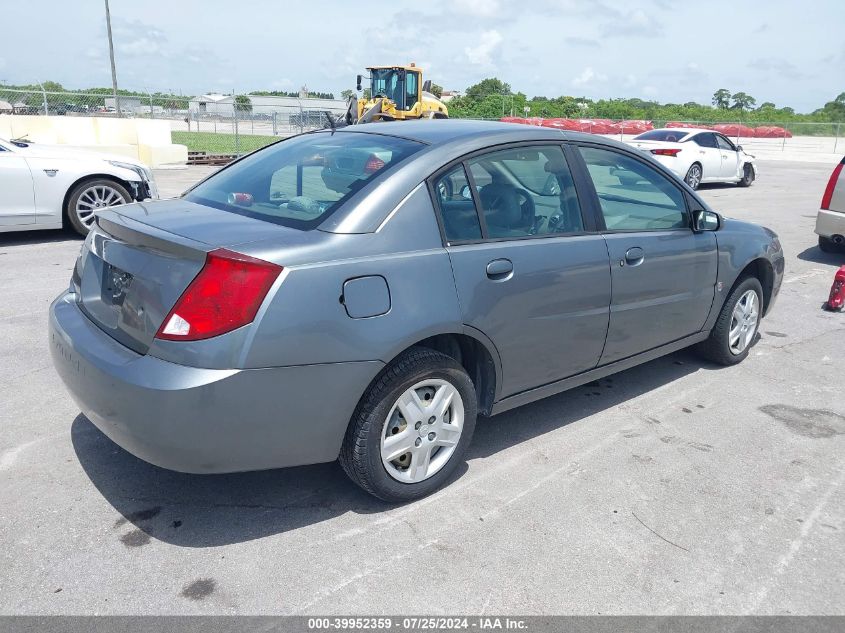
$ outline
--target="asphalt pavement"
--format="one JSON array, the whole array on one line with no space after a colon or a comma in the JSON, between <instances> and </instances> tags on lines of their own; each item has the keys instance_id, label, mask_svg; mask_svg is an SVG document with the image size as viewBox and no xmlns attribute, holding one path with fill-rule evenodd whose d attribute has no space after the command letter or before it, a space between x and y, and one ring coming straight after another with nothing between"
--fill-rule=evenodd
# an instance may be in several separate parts
<instances>
[{"instance_id":1,"label":"asphalt pavement","mask_svg":"<svg viewBox=\"0 0 845 633\"><path fill-rule=\"evenodd\" d=\"M684 351L479 423L468 459L450 486L423 500L396 508L372 499L349 482L336 464L224 476L191 476L166 471L141 462L109 441L79 413L52 367L47 345L47 306L67 285L81 240L61 231L0 235L0 614L11 614L845 614L845 397L845 315L822 311L834 272L845 256L821 254L811 228L832 164L763 160L758 181L750 188L706 186L701 195L724 214L765 224L779 233L787 258L786 278L773 313L761 323L760 339L745 362L729 369L713 366ZM213 168L157 171L161 191L174 195Z\"/></svg>"}]
</instances>

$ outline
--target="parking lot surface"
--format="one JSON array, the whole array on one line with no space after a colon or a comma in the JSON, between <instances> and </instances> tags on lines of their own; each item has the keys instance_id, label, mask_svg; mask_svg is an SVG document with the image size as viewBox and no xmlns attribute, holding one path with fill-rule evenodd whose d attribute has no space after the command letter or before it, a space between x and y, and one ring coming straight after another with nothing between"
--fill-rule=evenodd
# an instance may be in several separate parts
<instances>
[{"instance_id":1,"label":"parking lot surface","mask_svg":"<svg viewBox=\"0 0 845 633\"><path fill-rule=\"evenodd\" d=\"M450 486L421 501L394 508L369 497L345 478L337 464L223 476L186 476L147 465L109 442L77 409L52 368L46 339L48 303L66 287L81 240L62 232L0 234L0 541L0 611L4 614L432 614L436 613L553 614L845 614L845 398L845 315L821 311L835 271L845 255L825 255L815 247L814 219L832 164L763 161L759 179L749 190L728 186L704 187L701 195L723 214L764 224L778 232L788 259L785 281L773 313L761 324L760 338L746 362L728 369L710 365L683 351L543 401L479 422L467 462ZM162 193L173 196L214 168L158 171Z\"/></svg>"}]
</instances>

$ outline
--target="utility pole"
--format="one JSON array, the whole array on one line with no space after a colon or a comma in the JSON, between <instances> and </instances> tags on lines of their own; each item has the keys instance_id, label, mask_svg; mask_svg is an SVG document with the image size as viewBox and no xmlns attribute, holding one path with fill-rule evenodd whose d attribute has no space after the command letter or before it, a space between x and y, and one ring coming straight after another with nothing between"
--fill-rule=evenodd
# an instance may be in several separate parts
<instances>
[{"instance_id":1,"label":"utility pole","mask_svg":"<svg viewBox=\"0 0 845 633\"><path fill-rule=\"evenodd\" d=\"M115 63L113 42L110 15L109 0L105 0L105 5L109 50L110 56L111 72L116 114L119 118L122 116L118 94Z\"/></svg>"}]
</instances>

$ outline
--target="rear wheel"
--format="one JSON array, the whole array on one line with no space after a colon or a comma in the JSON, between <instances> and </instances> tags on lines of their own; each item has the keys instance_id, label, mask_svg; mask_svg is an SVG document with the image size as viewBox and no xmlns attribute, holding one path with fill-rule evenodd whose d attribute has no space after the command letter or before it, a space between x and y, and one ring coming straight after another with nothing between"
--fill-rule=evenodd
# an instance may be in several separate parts
<instances>
[{"instance_id":1,"label":"rear wheel","mask_svg":"<svg viewBox=\"0 0 845 633\"><path fill-rule=\"evenodd\" d=\"M351 421L339 459L344 470L351 479L369 493L385 501L404 502L424 496L439 488L452 474L463 459L473 434L476 418L476 396L473 384L463 367L450 357L426 348L412 348L388 366L364 395Z\"/></svg>"},{"instance_id":2,"label":"rear wheel","mask_svg":"<svg viewBox=\"0 0 845 633\"><path fill-rule=\"evenodd\" d=\"M698 345L697 349L702 356L709 360L724 365L731 365L739 363L747 357L757 332L762 314L762 286L756 277L745 277L733 290L724 304L708 339Z\"/></svg>"},{"instance_id":3,"label":"rear wheel","mask_svg":"<svg viewBox=\"0 0 845 633\"><path fill-rule=\"evenodd\" d=\"M694 163L689 169L684 179L687 184L694 190L698 189L703 176L702 168L700 164Z\"/></svg>"},{"instance_id":4,"label":"rear wheel","mask_svg":"<svg viewBox=\"0 0 845 633\"><path fill-rule=\"evenodd\" d=\"M739 182L739 186L744 187L749 187L753 183L755 179L755 175L753 167L750 164L746 163L743 168L743 176Z\"/></svg>"},{"instance_id":5,"label":"rear wheel","mask_svg":"<svg viewBox=\"0 0 845 633\"><path fill-rule=\"evenodd\" d=\"M818 241L818 245L821 250L826 253L837 253L840 249L845 250L845 247L841 247L836 244L832 239L825 237L819 235Z\"/></svg>"},{"instance_id":6,"label":"rear wheel","mask_svg":"<svg viewBox=\"0 0 845 633\"><path fill-rule=\"evenodd\" d=\"M122 185L111 179L94 179L81 182L75 186L70 195L65 210L66 216L74 230L84 236L88 233L94 221L95 212L106 208L131 202L131 195Z\"/></svg>"}]
</instances>

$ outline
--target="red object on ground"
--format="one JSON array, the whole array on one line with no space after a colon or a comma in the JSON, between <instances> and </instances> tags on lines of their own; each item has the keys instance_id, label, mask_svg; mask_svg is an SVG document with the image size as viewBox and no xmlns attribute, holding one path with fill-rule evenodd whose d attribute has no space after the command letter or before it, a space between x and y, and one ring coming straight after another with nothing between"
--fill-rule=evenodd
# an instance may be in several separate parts
<instances>
[{"instance_id":1,"label":"red object on ground","mask_svg":"<svg viewBox=\"0 0 845 633\"><path fill-rule=\"evenodd\" d=\"M679 122L667 122L665 128L679 128L683 129L687 128L708 129L713 129L713 127L705 124L698 124Z\"/></svg>"},{"instance_id":2,"label":"red object on ground","mask_svg":"<svg viewBox=\"0 0 845 633\"><path fill-rule=\"evenodd\" d=\"M835 310L841 310L845 304L845 265L842 265L835 274L828 301L825 308L832 311Z\"/></svg>"},{"instance_id":3,"label":"red object on ground","mask_svg":"<svg viewBox=\"0 0 845 633\"><path fill-rule=\"evenodd\" d=\"M756 138L791 138L792 136L791 132L779 126L759 126L754 130Z\"/></svg>"},{"instance_id":4,"label":"red object on ground","mask_svg":"<svg viewBox=\"0 0 845 633\"><path fill-rule=\"evenodd\" d=\"M713 129L727 136L750 138L755 137L755 130L747 126L739 124L718 124L713 126Z\"/></svg>"}]
</instances>

